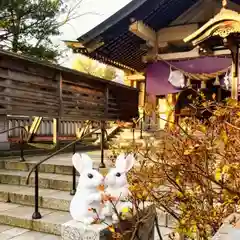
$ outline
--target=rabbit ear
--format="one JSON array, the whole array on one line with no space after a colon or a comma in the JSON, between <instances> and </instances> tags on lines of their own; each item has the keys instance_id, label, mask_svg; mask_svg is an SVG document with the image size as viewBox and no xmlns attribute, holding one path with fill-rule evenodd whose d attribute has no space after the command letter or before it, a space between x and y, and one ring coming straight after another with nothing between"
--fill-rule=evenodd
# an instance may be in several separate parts
<instances>
[{"instance_id":1,"label":"rabbit ear","mask_svg":"<svg viewBox=\"0 0 240 240\"><path fill-rule=\"evenodd\" d=\"M92 159L86 154L82 154L80 155L79 153L75 153L72 158L72 162L73 164L76 169L80 173L87 169L92 169L93 163L92 164Z\"/></svg>"},{"instance_id":2,"label":"rabbit ear","mask_svg":"<svg viewBox=\"0 0 240 240\"><path fill-rule=\"evenodd\" d=\"M134 154L129 154L125 159L125 154L120 154L117 159L116 162L116 169L120 171L121 172L127 172L133 167L135 160L134 156L132 155Z\"/></svg>"},{"instance_id":3,"label":"rabbit ear","mask_svg":"<svg viewBox=\"0 0 240 240\"><path fill-rule=\"evenodd\" d=\"M116 168L120 170L121 168L121 171L124 167L125 158L125 154L123 153L122 153L117 157L116 161L115 166L116 164Z\"/></svg>"},{"instance_id":4,"label":"rabbit ear","mask_svg":"<svg viewBox=\"0 0 240 240\"><path fill-rule=\"evenodd\" d=\"M125 171L128 172L133 166L135 162L135 159L134 154L129 154L125 159L126 164L125 165Z\"/></svg>"}]
</instances>

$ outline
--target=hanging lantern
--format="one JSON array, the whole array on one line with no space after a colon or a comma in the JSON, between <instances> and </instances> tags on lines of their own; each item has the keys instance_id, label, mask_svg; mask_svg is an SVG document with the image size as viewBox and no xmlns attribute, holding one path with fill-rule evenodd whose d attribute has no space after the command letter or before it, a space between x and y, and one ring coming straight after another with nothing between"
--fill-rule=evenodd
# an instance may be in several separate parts
<instances>
[{"instance_id":1,"label":"hanging lantern","mask_svg":"<svg viewBox=\"0 0 240 240\"><path fill-rule=\"evenodd\" d=\"M220 86L220 82L219 77L218 75L215 80L213 85L216 86Z\"/></svg>"},{"instance_id":2,"label":"hanging lantern","mask_svg":"<svg viewBox=\"0 0 240 240\"><path fill-rule=\"evenodd\" d=\"M177 70L172 70L171 66L170 69L170 74L168 80L174 87L180 88L184 88L185 86L185 79L184 75L181 71Z\"/></svg>"},{"instance_id":3,"label":"hanging lantern","mask_svg":"<svg viewBox=\"0 0 240 240\"><path fill-rule=\"evenodd\" d=\"M201 89L207 88L206 87L206 82L205 81L201 81Z\"/></svg>"}]
</instances>

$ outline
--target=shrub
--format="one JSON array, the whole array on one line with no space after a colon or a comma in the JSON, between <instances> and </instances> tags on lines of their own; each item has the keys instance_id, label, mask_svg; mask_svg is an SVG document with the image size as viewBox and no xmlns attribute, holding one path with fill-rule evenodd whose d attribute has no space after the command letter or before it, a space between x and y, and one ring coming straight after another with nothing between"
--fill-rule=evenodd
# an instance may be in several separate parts
<instances>
[{"instance_id":1,"label":"shrub","mask_svg":"<svg viewBox=\"0 0 240 240\"><path fill-rule=\"evenodd\" d=\"M136 166L129 176L129 180L131 184L132 195L138 204L147 201L154 203L157 208L168 212L176 221L176 232L183 234L189 239L207 239L212 236L219 228L223 220L230 214L237 211L240 201L240 108L240 103L230 99L223 103L218 104L211 102L206 102L193 106L201 110L206 110L211 113L211 117L206 120L200 120L193 116L188 118L182 119L180 123L172 125L162 132L160 139L157 143L146 141L145 146L139 147L131 143L127 148L119 148L116 146L112 149L115 156L120 152L135 152L137 159ZM159 131L154 134L158 135Z\"/></svg>"}]
</instances>

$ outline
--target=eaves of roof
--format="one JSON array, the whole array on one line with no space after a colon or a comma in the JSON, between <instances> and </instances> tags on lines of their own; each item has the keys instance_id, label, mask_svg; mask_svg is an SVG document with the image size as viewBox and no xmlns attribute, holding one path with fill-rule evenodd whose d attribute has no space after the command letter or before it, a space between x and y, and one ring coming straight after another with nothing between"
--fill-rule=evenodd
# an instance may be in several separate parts
<instances>
[{"instance_id":1,"label":"eaves of roof","mask_svg":"<svg viewBox=\"0 0 240 240\"><path fill-rule=\"evenodd\" d=\"M131 2L121 9L104 21L91 30L80 37L77 40L85 44L89 42L95 38L102 34L110 28L129 15L137 9L143 4L148 1L149 2L148 0L132 0Z\"/></svg>"},{"instance_id":2,"label":"eaves of roof","mask_svg":"<svg viewBox=\"0 0 240 240\"><path fill-rule=\"evenodd\" d=\"M92 51L84 53L90 57L115 66L120 68L122 64L138 71L142 71L145 67L145 65L142 61L142 56L146 54L147 50L142 48L142 44L146 43L144 41L129 31L129 26L131 23L132 19L137 20L142 20L154 30L158 30L167 26L199 0L134 0L127 5L115 14L99 25L78 39L82 43L87 47L93 42L102 43Z\"/></svg>"}]
</instances>

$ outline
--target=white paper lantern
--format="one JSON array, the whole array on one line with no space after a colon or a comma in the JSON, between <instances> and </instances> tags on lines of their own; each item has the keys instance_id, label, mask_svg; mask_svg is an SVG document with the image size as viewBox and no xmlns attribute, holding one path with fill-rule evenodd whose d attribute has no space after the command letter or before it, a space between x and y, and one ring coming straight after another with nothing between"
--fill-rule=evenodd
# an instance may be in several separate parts
<instances>
[{"instance_id":1,"label":"white paper lantern","mask_svg":"<svg viewBox=\"0 0 240 240\"><path fill-rule=\"evenodd\" d=\"M178 70L172 70L170 67L170 74L168 80L174 87L180 88L184 88L185 86L185 78L182 72Z\"/></svg>"}]
</instances>

